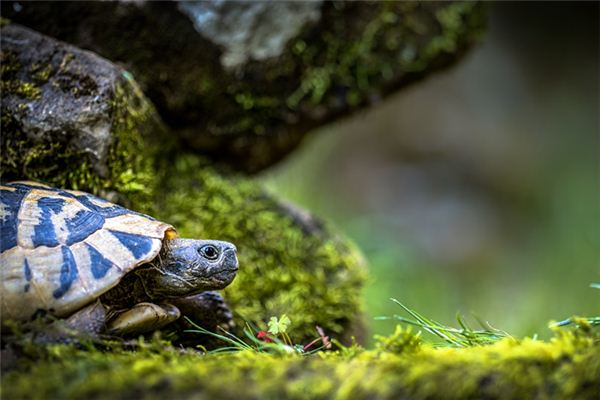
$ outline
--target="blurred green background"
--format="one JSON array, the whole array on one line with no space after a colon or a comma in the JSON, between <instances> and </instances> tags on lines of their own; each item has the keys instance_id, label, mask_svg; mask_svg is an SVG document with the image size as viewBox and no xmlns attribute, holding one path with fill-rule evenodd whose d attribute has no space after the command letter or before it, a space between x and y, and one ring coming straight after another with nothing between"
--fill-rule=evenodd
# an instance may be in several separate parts
<instances>
[{"instance_id":1,"label":"blurred green background","mask_svg":"<svg viewBox=\"0 0 600 400\"><path fill-rule=\"evenodd\" d=\"M577 315L600 315L600 290L590 288L591 282L600 282L599 54L599 3L489 3L489 31L483 43L468 54L458 65L373 106L370 110L312 134L295 154L260 177L271 190L327 219L357 242L370 264L371 279L365 293L365 308L371 333L390 333L395 322L373 320L373 316L398 314L401 310L388 299L394 297L430 318L455 325L454 313L474 314L511 334L549 336L547 321Z\"/></svg>"}]
</instances>

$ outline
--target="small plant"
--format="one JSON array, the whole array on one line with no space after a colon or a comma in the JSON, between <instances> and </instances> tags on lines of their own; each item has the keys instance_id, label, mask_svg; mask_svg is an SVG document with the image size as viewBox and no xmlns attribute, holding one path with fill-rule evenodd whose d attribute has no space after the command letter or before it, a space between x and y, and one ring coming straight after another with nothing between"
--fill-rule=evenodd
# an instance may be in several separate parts
<instances>
[{"instance_id":1,"label":"small plant","mask_svg":"<svg viewBox=\"0 0 600 400\"><path fill-rule=\"evenodd\" d=\"M405 311L415 319L406 318L398 315L394 315L390 317L378 317L375 319L382 320L393 319L411 325L416 326L437 337L443 340L445 345L449 345L455 347L467 347L490 344L506 337L511 337L508 333L492 327L489 323L476 319L482 328L478 330L472 329L467 323L462 315L458 314L456 316L457 321L461 328L457 328L449 327L426 317L409 308L396 299L392 298L390 300L397 304Z\"/></svg>"},{"instance_id":2,"label":"small plant","mask_svg":"<svg viewBox=\"0 0 600 400\"><path fill-rule=\"evenodd\" d=\"M268 323L268 328L269 326L268 332L274 335L280 334L282 339L284 343L290 346L293 346L292 340L287 333L287 327L291 324L291 320L284 313L279 319L276 317L271 317ZM268 337L264 336L265 340Z\"/></svg>"},{"instance_id":3,"label":"small plant","mask_svg":"<svg viewBox=\"0 0 600 400\"><path fill-rule=\"evenodd\" d=\"M413 333L411 325L405 329L401 325L396 325L395 331L392 335L388 336L375 335L374 338L376 342L375 345L376 349L382 352L388 352L398 354L403 354L417 351L422 346L421 332Z\"/></svg>"},{"instance_id":4,"label":"small plant","mask_svg":"<svg viewBox=\"0 0 600 400\"><path fill-rule=\"evenodd\" d=\"M305 345L299 344L294 344L290 336L287 332L288 328L291 324L291 320L284 314L280 317L271 317L268 323L268 331L260 330L256 329L247 323L243 331L246 341L231 333L220 328L221 333L211 332L196 324L187 317L185 318L195 329L185 331L196 333L204 334L212 336L224 342L227 345L207 352L209 353L232 352L246 350L259 352L286 353L292 353L304 355L310 355L322 350L332 348L332 342L320 326L316 326L318 337ZM314 348L319 342L320 346Z\"/></svg>"}]
</instances>

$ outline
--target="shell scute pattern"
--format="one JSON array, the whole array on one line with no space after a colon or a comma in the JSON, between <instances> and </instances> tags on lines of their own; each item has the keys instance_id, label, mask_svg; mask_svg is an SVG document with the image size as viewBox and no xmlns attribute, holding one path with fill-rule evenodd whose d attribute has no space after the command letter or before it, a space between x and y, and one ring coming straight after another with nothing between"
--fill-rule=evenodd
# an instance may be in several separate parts
<instances>
[{"instance_id":1,"label":"shell scute pattern","mask_svg":"<svg viewBox=\"0 0 600 400\"><path fill-rule=\"evenodd\" d=\"M17 242L17 231L18 229L15 211L19 209L22 201L26 193L12 188L3 188L1 193L0 202L0 232L1 236L0 245L0 252L4 252L5 250L16 246Z\"/></svg>"},{"instance_id":2,"label":"shell scute pattern","mask_svg":"<svg viewBox=\"0 0 600 400\"><path fill-rule=\"evenodd\" d=\"M2 288L1 310L3 319L27 320L41 310L61 317L75 311L116 285L125 274L137 266L152 260L160 250L165 233L174 228L167 224L85 193L51 188L42 184L30 182L16 182L0 186L0 221L1 241L0 268Z\"/></svg>"}]
</instances>

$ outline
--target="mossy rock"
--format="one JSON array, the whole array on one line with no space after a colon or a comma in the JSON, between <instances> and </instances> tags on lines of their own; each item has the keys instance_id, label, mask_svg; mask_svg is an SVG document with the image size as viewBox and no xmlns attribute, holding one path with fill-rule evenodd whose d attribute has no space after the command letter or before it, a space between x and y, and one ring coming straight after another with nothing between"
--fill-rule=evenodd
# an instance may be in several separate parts
<instances>
[{"instance_id":1,"label":"mossy rock","mask_svg":"<svg viewBox=\"0 0 600 400\"><path fill-rule=\"evenodd\" d=\"M97 52L113 61L127 66L135 75L165 121L189 148L247 172L254 172L270 166L296 148L306 133L319 126L377 102L401 88L455 62L483 36L485 15L482 5L474 2L287 2L267 6L258 2L73 2L38 2L4 1L1 6L3 15L51 36Z\"/></svg>"},{"instance_id":2,"label":"mossy rock","mask_svg":"<svg viewBox=\"0 0 600 400\"><path fill-rule=\"evenodd\" d=\"M235 283L226 290L226 298L236 315L238 327L243 327L246 321L261 325L271 317L286 313L292 317L298 341L313 336L315 325L320 325L331 335L346 341L353 335L361 336L360 292L365 276L363 261L354 246L309 214L278 201L255 182L214 168L205 159L178 151L151 105L139 90L131 75L98 56L54 40L14 24L2 27L3 86L2 111L2 180L38 180L57 187L88 191L173 224L183 236L228 240L238 245L241 268ZM105 130L99 140L89 141L90 132L100 123ZM90 91L79 91L83 81L89 83ZM21 90L24 86L35 90ZM45 71L38 80L39 71Z\"/></svg>"},{"instance_id":3,"label":"mossy rock","mask_svg":"<svg viewBox=\"0 0 600 400\"><path fill-rule=\"evenodd\" d=\"M363 257L352 243L336 234L328 225L304 211L277 200L256 183L239 175L219 173L208 162L193 155L180 155L169 168L169 178L162 184L157 196L155 216L176 226L180 234L186 237L217 238L235 243L238 248L240 270L233 284L225 289L225 298L234 311L238 326L243 327L246 320L266 329L265 323L270 317L285 314L291 317L296 340L304 341L314 336L316 324L323 327L328 334L348 343L352 336L363 337L361 313L361 291L366 275Z\"/></svg>"},{"instance_id":4,"label":"mossy rock","mask_svg":"<svg viewBox=\"0 0 600 400\"><path fill-rule=\"evenodd\" d=\"M2 375L3 396L12 399L82 398L111 399L149 398L210 399L381 399L597 399L600 392L600 344L596 336L564 331L549 342L527 339L520 340L506 338L492 345L466 348L436 348L420 342L419 338L408 332L397 333L376 350L367 351L357 347L308 356L291 353L259 353L249 350L235 353L206 355L188 350L177 350L157 342L139 346L136 352L119 350L104 352L96 350L79 350L71 346L56 346L42 351L45 355L21 360L20 368ZM395 351L388 350L391 341L395 341Z\"/></svg>"},{"instance_id":5,"label":"mossy rock","mask_svg":"<svg viewBox=\"0 0 600 400\"><path fill-rule=\"evenodd\" d=\"M1 29L1 76L2 94L1 105L0 178L4 181L27 179L47 182L57 187L69 188L87 191L122 202L126 199L139 203L149 200L155 188L156 178L154 160L146 155L158 151L158 143L168 148L168 141L165 130L153 107L143 95L129 73L97 55L55 40L15 24L5 22Z\"/></svg>"}]
</instances>

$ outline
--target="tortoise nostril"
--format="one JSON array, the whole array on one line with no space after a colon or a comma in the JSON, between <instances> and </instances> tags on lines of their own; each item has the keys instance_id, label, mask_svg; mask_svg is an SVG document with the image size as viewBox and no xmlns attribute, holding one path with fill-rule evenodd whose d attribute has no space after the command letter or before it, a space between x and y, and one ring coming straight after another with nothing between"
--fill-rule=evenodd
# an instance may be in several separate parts
<instances>
[{"instance_id":1,"label":"tortoise nostril","mask_svg":"<svg viewBox=\"0 0 600 400\"><path fill-rule=\"evenodd\" d=\"M231 252L235 254L237 254L237 248L234 244L227 242L222 242L222 244L221 248L224 253L228 253Z\"/></svg>"}]
</instances>

